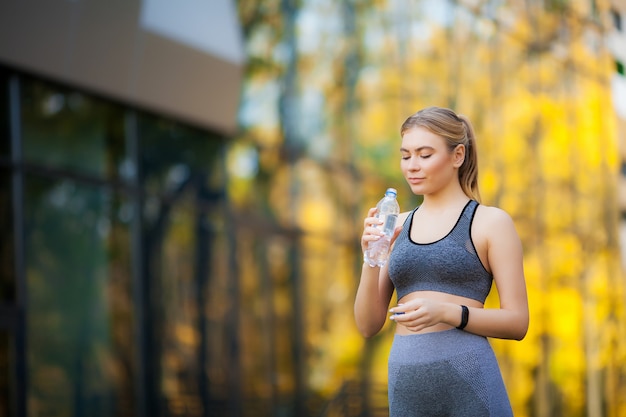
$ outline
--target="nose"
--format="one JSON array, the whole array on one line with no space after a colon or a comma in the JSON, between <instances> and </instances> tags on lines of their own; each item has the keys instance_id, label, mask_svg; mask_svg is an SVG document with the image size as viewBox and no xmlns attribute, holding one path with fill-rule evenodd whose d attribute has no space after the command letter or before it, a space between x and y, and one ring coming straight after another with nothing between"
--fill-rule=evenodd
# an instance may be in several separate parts
<instances>
[{"instance_id":1,"label":"nose","mask_svg":"<svg viewBox=\"0 0 626 417\"><path fill-rule=\"evenodd\" d=\"M409 170L414 171L418 171L421 167L418 157L412 156L409 160L408 166Z\"/></svg>"}]
</instances>

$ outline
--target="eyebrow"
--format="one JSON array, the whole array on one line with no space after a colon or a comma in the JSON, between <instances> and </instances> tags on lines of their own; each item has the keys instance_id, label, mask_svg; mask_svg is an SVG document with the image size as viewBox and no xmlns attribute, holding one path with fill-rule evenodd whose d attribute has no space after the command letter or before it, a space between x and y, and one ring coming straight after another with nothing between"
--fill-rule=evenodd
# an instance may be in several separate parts
<instances>
[{"instance_id":1,"label":"eyebrow","mask_svg":"<svg viewBox=\"0 0 626 417\"><path fill-rule=\"evenodd\" d=\"M425 149L434 150L434 147L428 146L422 146L415 149L416 152L419 152ZM401 147L400 150L402 152L409 152L411 151L405 148Z\"/></svg>"}]
</instances>

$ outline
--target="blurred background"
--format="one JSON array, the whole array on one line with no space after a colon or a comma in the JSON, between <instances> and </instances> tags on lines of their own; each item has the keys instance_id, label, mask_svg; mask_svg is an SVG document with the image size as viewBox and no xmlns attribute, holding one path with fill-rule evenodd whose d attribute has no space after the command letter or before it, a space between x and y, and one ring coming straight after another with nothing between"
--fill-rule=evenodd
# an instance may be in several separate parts
<instances>
[{"instance_id":1,"label":"blurred background","mask_svg":"<svg viewBox=\"0 0 626 417\"><path fill-rule=\"evenodd\" d=\"M356 331L351 310L362 261L359 239L364 215L390 186L398 189L401 208L408 211L421 202L404 183L399 167L399 126L405 118L426 105L444 106L471 117L478 137L480 184L484 204L498 206L511 213L523 242L531 318L528 336L521 342L492 340L516 416L626 416L626 83L626 0L223 0L0 0L0 417L159 417L180 416L375 417L387 415L386 362L392 327L367 342ZM487 306L498 306L495 290Z\"/></svg>"}]
</instances>

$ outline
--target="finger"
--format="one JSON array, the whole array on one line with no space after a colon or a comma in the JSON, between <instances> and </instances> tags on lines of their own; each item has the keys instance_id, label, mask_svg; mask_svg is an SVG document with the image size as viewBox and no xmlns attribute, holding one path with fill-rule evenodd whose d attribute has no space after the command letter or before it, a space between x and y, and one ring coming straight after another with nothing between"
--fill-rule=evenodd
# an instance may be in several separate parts
<instances>
[{"instance_id":1,"label":"finger","mask_svg":"<svg viewBox=\"0 0 626 417\"><path fill-rule=\"evenodd\" d=\"M366 217L368 218L364 219L364 226L365 228L375 226L382 224L382 222L379 218L375 217Z\"/></svg>"},{"instance_id":2,"label":"finger","mask_svg":"<svg viewBox=\"0 0 626 417\"><path fill-rule=\"evenodd\" d=\"M380 238L379 236L371 235L367 235L362 238L362 244L363 242L366 246L366 247L371 243L379 240Z\"/></svg>"},{"instance_id":3,"label":"finger","mask_svg":"<svg viewBox=\"0 0 626 417\"><path fill-rule=\"evenodd\" d=\"M397 321L399 324L408 325L414 320L412 313L414 313L414 310L410 310L400 309L399 307L395 307L390 310L391 314L390 319Z\"/></svg>"},{"instance_id":4,"label":"finger","mask_svg":"<svg viewBox=\"0 0 626 417\"><path fill-rule=\"evenodd\" d=\"M417 332L427 327L426 325L417 321L405 321L405 322L398 320L401 316L395 319L397 325L400 325L404 327L413 332Z\"/></svg>"},{"instance_id":5,"label":"finger","mask_svg":"<svg viewBox=\"0 0 626 417\"><path fill-rule=\"evenodd\" d=\"M394 321L400 324L404 325L402 318L403 317L405 313L399 312L398 313L394 313L389 316L389 319Z\"/></svg>"},{"instance_id":6,"label":"finger","mask_svg":"<svg viewBox=\"0 0 626 417\"><path fill-rule=\"evenodd\" d=\"M369 209L365 220L365 224L369 223L367 222L369 221L371 222L370 218L371 219L376 217L377 208L375 207Z\"/></svg>"},{"instance_id":7,"label":"finger","mask_svg":"<svg viewBox=\"0 0 626 417\"><path fill-rule=\"evenodd\" d=\"M428 326L423 326L419 325L421 326L416 326L406 327L413 332L418 332L426 328Z\"/></svg>"},{"instance_id":8,"label":"finger","mask_svg":"<svg viewBox=\"0 0 626 417\"><path fill-rule=\"evenodd\" d=\"M383 232L378 228L373 226L369 226L365 228L364 233L364 234L368 235L372 235L377 237L377 238L383 235Z\"/></svg>"},{"instance_id":9,"label":"finger","mask_svg":"<svg viewBox=\"0 0 626 417\"><path fill-rule=\"evenodd\" d=\"M404 303L398 303L397 305L389 309L389 312L392 313L400 312L404 312L407 311L402 308L406 306L405 305Z\"/></svg>"},{"instance_id":10,"label":"finger","mask_svg":"<svg viewBox=\"0 0 626 417\"><path fill-rule=\"evenodd\" d=\"M396 320L398 324L415 331L419 330L428 326L426 324L423 320L412 319L414 320L405 320L407 321L398 320L403 316L399 316Z\"/></svg>"},{"instance_id":11,"label":"finger","mask_svg":"<svg viewBox=\"0 0 626 417\"><path fill-rule=\"evenodd\" d=\"M406 303L398 303L395 307L390 308L389 312L393 313L402 312L404 313L417 311L422 305L422 299L416 298Z\"/></svg>"}]
</instances>

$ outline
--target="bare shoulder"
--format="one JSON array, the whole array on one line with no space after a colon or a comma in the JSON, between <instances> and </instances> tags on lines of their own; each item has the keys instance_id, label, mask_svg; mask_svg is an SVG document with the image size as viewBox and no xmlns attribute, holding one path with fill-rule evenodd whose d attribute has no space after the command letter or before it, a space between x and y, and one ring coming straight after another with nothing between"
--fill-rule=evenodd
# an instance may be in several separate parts
<instances>
[{"instance_id":1,"label":"bare shoulder","mask_svg":"<svg viewBox=\"0 0 626 417\"><path fill-rule=\"evenodd\" d=\"M484 205L480 204L477 209L475 217L475 221L478 221L482 224L495 226L497 225L512 224L513 221L510 215L504 210L497 207L489 206Z\"/></svg>"},{"instance_id":2,"label":"bare shoulder","mask_svg":"<svg viewBox=\"0 0 626 417\"><path fill-rule=\"evenodd\" d=\"M478 206L474 220L475 230L483 236L501 236L499 237L510 235L517 236L517 234L512 217L503 209L497 207L482 205L482 204Z\"/></svg>"}]
</instances>

